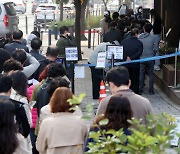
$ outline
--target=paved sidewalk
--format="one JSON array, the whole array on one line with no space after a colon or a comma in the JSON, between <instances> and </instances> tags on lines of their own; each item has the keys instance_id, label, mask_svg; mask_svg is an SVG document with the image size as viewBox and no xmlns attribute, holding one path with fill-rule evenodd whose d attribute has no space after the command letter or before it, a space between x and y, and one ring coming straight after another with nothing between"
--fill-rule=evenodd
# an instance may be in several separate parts
<instances>
[{"instance_id":1,"label":"paved sidewalk","mask_svg":"<svg viewBox=\"0 0 180 154\"><path fill-rule=\"evenodd\" d=\"M180 116L180 106L176 104L172 101L162 92L160 88L158 88L155 84L155 94L153 95L149 95L148 90L148 82L147 82L145 87L144 92L142 96L145 97L150 100L150 101L152 105L154 114L159 114L163 112L169 113L169 114L177 116ZM92 89L91 74L90 69L89 67L85 67L85 78L81 79L75 79L75 94L77 95L84 92L86 93L86 96L82 103L81 107L84 112L84 110L86 105L93 102L95 111L98 105L98 100L93 100L92 97ZM83 58L84 60L79 63L87 63L87 60L90 55L92 51L92 49L88 49L87 47L82 47L83 54ZM110 95L110 92L107 93Z\"/></svg>"},{"instance_id":2,"label":"paved sidewalk","mask_svg":"<svg viewBox=\"0 0 180 154\"><path fill-rule=\"evenodd\" d=\"M175 102L171 101L155 84L155 94L153 95L149 95L147 86L146 85L144 91L145 93L141 96L143 96L149 99L153 107L154 114L159 114L163 112L169 113L169 114L177 116L180 116L180 106L176 105ZM93 103L94 105L94 110L96 111L98 104L98 100L93 100L92 97L92 88L91 77L91 73L89 67L85 67L85 78L81 79L75 79L75 94L77 95L81 93L86 93L86 96L83 101L81 105L82 110L84 111L86 105L90 103ZM86 44L87 43L82 41L82 48L81 48L83 53L82 55L83 61L78 62L80 63L87 63L87 60L93 51L93 47L89 48L87 48ZM52 45L55 45L57 41L53 39L52 40ZM44 44L45 48L43 49L46 49L47 45L46 43ZM44 41L47 42L47 41L45 37ZM97 42L94 44L97 45ZM145 84L148 85L148 84L149 83ZM109 93L110 95L110 92Z\"/></svg>"}]
</instances>

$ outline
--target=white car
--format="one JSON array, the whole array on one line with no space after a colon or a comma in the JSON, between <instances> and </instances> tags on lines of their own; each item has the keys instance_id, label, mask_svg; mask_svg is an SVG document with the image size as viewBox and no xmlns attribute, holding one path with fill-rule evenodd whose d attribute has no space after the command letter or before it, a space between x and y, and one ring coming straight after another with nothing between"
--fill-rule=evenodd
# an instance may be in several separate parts
<instances>
[{"instance_id":1,"label":"white car","mask_svg":"<svg viewBox=\"0 0 180 154\"><path fill-rule=\"evenodd\" d=\"M42 23L46 23L45 22L47 23L50 22L54 20L59 20L60 16L60 11L58 5L54 4L49 4L45 3L47 4L40 4L36 10L35 12L35 16L36 22Z\"/></svg>"},{"instance_id":2,"label":"white car","mask_svg":"<svg viewBox=\"0 0 180 154\"><path fill-rule=\"evenodd\" d=\"M23 15L26 11L26 2L23 0L15 0L14 3L14 7L17 13L22 13Z\"/></svg>"},{"instance_id":3,"label":"white car","mask_svg":"<svg viewBox=\"0 0 180 154\"><path fill-rule=\"evenodd\" d=\"M12 2L5 0L0 0L0 38L5 36L8 32L13 32L14 30L18 30L18 26L19 20L16 14L16 12L14 8L13 2Z\"/></svg>"}]
</instances>

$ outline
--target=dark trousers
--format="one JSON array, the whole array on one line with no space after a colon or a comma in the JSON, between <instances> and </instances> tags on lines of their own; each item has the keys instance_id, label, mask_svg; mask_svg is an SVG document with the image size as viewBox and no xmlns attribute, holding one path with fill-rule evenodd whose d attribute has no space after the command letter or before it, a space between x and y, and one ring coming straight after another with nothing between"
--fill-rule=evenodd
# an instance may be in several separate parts
<instances>
[{"instance_id":1,"label":"dark trousers","mask_svg":"<svg viewBox=\"0 0 180 154\"><path fill-rule=\"evenodd\" d=\"M145 77L146 72L146 70L149 77L149 92L154 92L153 83L154 85L154 61L146 61L148 62L144 62L140 63L140 74L139 83L140 81L139 89L142 93L143 90Z\"/></svg>"},{"instance_id":2,"label":"dark trousers","mask_svg":"<svg viewBox=\"0 0 180 154\"><path fill-rule=\"evenodd\" d=\"M32 154L39 154L39 153L36 148L36 142L37 136L35 134L35 130L36 129L32 128L30 130L30 135L32 146Z\"/></svg>"},{"instance_id":3,"label":"dark trousers","mask_svg":"<svg viewBox=\"0 0 180 154\"><path fill-rule=\"evenodd\" d=\"M101 69L97 69L93 66L90 67L91 71L92 83L92 91L93 99L99 99L100 84L101 80L103 80L103 71L105 70Z\"/></svg>"},{"instance_id":4,"label":"dark trousers","mask_svg":"<svg viewBox=\"0 0 180 154\"><path fill-rule=\"evenodd\" d=\"M138 67L139 66L133 67L128 67L127 65L128 72L129 70L129 75L131 82L130 90L131 89L132 90L137 94L139 94L139 78L140 70L140 66Z\"/></svg>"}]
</instances>

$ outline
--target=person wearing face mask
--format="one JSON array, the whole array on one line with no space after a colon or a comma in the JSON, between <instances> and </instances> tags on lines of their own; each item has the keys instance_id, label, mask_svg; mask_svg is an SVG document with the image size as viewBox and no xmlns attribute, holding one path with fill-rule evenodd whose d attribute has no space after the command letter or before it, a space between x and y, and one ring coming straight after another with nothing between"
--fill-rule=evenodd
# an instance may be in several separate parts
<instances>
[{"instance_id":1,"label":"person wearing face mask","mask_svg":"<svg viewBox=\"0 0 180 154\"><path fill-rule=\"evenodd\" d=\"M68 47L76 47L76 44L74 36L70 34L69 36L68 33L69 30L67 26L63 26L59 28L60 32L60 37L56 44L57 48L58 46L59 52L59 56L61 57L65 57L65 48Z\"/></svg>"},{"instance_id":2,"label":"person wearing face mask","mask_svg":"<svg viewBox=\"0 0 180 154\"><path fill-rule=\"evenodd\" d=\"M142 19L142 14L143 10L141 5L139 8L138 6L137 12L135 16L136 19L138 20L142 20L143 18Z\"/></svg>"}]
</instances>

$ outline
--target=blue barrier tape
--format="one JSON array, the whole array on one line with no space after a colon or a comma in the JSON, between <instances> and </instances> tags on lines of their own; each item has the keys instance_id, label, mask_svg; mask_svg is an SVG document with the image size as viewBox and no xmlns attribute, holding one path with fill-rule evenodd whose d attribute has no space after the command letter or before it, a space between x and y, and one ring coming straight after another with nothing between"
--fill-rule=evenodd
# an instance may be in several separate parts
<instances>
[{"instance_id":1,"label":"blue barrier tape","mask_svg":"<svg viewBox=\"0 0 180 154\"><path fill-rule=\"evenodd\" d=\"M142 58L142 59L127 61L114 63L116 64L113 65L117 66L130 63L143 62L149 61L162 59L171 57L178 56L180 55L180 51L174 53L161 56L150 57L148 58ZM94 64L75 64L75 66L97 66ZM109 65L110 67L110 64Z\"/></svg>"}]
</instances>

